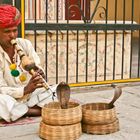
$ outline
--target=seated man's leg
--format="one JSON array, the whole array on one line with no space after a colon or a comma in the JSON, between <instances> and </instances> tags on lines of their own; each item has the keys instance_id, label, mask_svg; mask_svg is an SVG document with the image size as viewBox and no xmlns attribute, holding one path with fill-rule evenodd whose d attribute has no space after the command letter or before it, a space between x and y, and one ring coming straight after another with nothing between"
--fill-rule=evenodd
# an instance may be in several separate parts
<instances>
[{"instance_id":1,"label":"seated man's leg","mask_svg":"<svg viewBox=\"0 0 140 140\"><path fill-rule=\"evenodd\" d=\"M25 116L41 116L41 107L35 106L31 108L30 107L27 113L26 112Z\"/></svg>"},{"instance_id":2,"label":"seated man's leg","mask_svg":"<svg viewBox=\"0 0 140 140\"><path fill-rule=\"evenodd\" d=\"M18 102L12 97L8 95L6 95L0 94L0 117L6 121L8 122L17 120L17 119L21 117L26 113L27 113L28 109L27 105L25 104L20 103Z\"/></svg>"},{"instance_id":3,"label":"seated man's leg","mask_svg":"<svg viewBox=\"0 0 140 140\"><path fill-rule=\"evenodd\" d=\"M57 85L53 85L55 86L51 86L51 91L50 89L48 90L47 90L44 88L37 89L31 94L30 98L27 102L28 107L32 108L32 107L36 105L42 107L46 104L53 101L53 97L54 95L52 94L56 92L56 89ZM56 98L55 96L54 98Z\"/></svg>"}]
</instances>

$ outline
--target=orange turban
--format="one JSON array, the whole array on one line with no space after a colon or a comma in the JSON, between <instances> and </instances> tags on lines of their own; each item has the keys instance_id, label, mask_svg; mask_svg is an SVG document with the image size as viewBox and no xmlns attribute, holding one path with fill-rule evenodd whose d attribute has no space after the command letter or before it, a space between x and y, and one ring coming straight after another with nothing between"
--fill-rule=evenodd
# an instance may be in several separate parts
<instances>
[{"instance_id":1,"label":"orange turban","mask_svg":"<svg viewBox=\"0 0 140 140\"><path fill-rule=\"evenodd\" d=\"M16 26L21 22L21 15L18 9L15 7L11 5L3 4L4 5L0 5L0 28L4 28Z\"/></svg>"}]
</instances>

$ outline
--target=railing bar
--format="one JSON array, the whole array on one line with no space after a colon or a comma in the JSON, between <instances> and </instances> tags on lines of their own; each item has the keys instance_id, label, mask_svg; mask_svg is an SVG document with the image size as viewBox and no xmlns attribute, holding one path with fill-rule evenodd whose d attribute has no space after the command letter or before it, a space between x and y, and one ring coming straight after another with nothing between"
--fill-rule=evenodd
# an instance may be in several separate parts
<instances>
[{"instance_id":1,"label":"railing bar","mask_svg":"<svg viewBox=\"0 0 140 140\"><path fill-rule=\"evenodd\" d=\"M48 30L46 30L45 39L45 58L46 62L45 60L46 64L45 62L45 68L46 80L48 79L48 42L47 44L48 40Z\"/></svg>"},{"instance_id":2,"label":"railing bar","mask_svg":"<svg viewBox=\"0 0 140 140\"><path fill-rule=\"evenodd\" d=\"M69 22L69 15L70 15L69 11L70 1L68 0L66 0L65 5L66 3L66 8L65 8L67 12L65 13L67 13L66 18L67 16L67 25Z\"/></svg>"},{"instance_id":3,"label":"railing bar","mask_svg":"<svg viewBox=\"0 0 140 140\"><path fill-rule=\"evenodd\" d=\"M121 79L123 79L124 73L124 38L125 30L123 30L122 33L122 61L121 74ZM125 24L125 16L126 4L126 0L123 0L123 24Z\"/></svg>"},{"instance_id":4,"label":"railing bar","mask_svg":"<svg viewBox=\"0 0 140 140\"><path fill-rule=\"evenodd\" d=\"M46 0L46 14L45 15L46 23L48 23L48 0Z\"/></svg>"},{"instance_id":5,"label":"railing bar","mask_svg":"<svg viewBox=\"0 0 140 140\"><path fill-rule=\"evenodd\" d=\"M106 64L107 58L107 30L105 30L105 46L104 59L104 80L106 80L106 66L107 62Z\"/></svg>"},{"instance_id":6,"label":"railing bar","mask_svg":"<svg viewBox=\"0 0 140 140\"><path fill-rule=\"evenodd\" d=\"M95 81L97 81L97 63L98 59L97 61L98 57L98 30L96 30L96 47L95 52L96 50L95 57Z\"/></svg>"},{"instance_id":7,"label":"railing bar","mask_svg":"<svg viewBox=\"0 0 140 140\"><path fill-rule=\"evenodd\" d=\"M132 47L133 43L132 42L133 34L133 30L131 28L131 46L130 59L130 78L132 78ZM131 19L131 24L133 24L134 12L134 0L132 0L132 5L131 10L132 8Z\"/></svg>"},{"instance_id":8,"label":"railing bar","mask_svg":"<svg viewBox=\"0 0 140 140\"><path fill-rule=\"evenodd\" d=\"M52 30L78 30L76 29L81 30L92 30L90 29L95 30L115 30L113 29L118 30L127 30L129 31L134 30L138 30L140 29L140 25L138 24L64 24L60 23L62 24L57 23L59 24L50 23L44 24L46 23L40 23L36 24L30 23L26 23L25 26L26 30L35 30L33 29L40 30L47 30L45 29Z\"/></svg>"},{"instance_id":9,"label":"railing bar","mask_svg":"<svg viewBox=\"0 0 140 140\"><path fill-rule=\"evenodd\" d=\"M69 79L68 78L68 62L69 62L68 58L69 54L68 56L69 52L69 30L67 30L67 38L66 51L66 80L67 84Z\"/></svg>"},{"instance_id":10,"label":"railing bar","mask_svg":"<svg viewBox=\"0 0 140 140\"><path fill-rule=\"evenodd\" d=\"M133 25L134 17L134 0L132 0L132 13L131 18L131 22Z\"/></svg>"},{"instance_id":11,"label":"railing bar","mask_svg":"<svg viewBox=\"0 0 140 140\"><path fill-rule=\"evenodd\" d=\"M121 79L123 79L123 77L124 73L123 75L124 69L124 35L125 31L123 29L122 40L122 61L121 74Z\"/></svg>"},{"instance_id":12,"label":"railing bar","mask_svg":"<svg viewBox=\"0 0 140 140\"><path fill-rule=\"evenodd\" d=\"M35 43L34 46L36 52L37 50L37 38L36 33L37 35L36 30L34 30L34 39Z\"/></svg>"},{"instance_id":13,"label":"railing bar","mask_svg":"<svg viewBox=\"0 0 140 140\"><path fill-rule=\"evenodd\" d=\"M86 82L88 82L88 33L89 33L87 29L86 36L86 80L85 78Z\"/></svg>"},{"instance_id":14,"label":"railing bar","mask_svg":"<svg viewBox=\"0 0 140 140\"><path fill-rule=\"evenodd\" d=\"M130 78L132 78L132 44L133 46L132 41L133 33L131 29L131 36L130 34L131 38L131 43L129 44L131 44L130 48L131 46L130 51L131 49L130 54Z\"/></svg>"},{"instance_id":15,"label":"railing bar","mask_svg":"<svg viewBox=\"0 0 140 140\"><path fill-rule=\"evenodd\" d=\"M140 77L140 29L139 31L139 36L138 47L139 45L138 50L138 77Z\"/></svg>"},{"instance_id":16,"label":"railing bar","mask_svg":"<svg viewBox=\"0 0 140 140\"><path fill-rule=\"evenodd\" d=\"M138 40L138 79L140 76L140 29L138 30L139 34L137 35L139 35ZM139 12L138 16L139 14L139 25L140 23L140 9ZM140 5L140 0L139 3Z\"/></svg>"},{"instance_id":17,"label":"railing bar","mask_svg":"<svg viewBox=\"0 0 140 140\"><path fill-rule=\"evenodd\" d=\"M58 46L58 30L56 30L56 82L58 85L58 55L59 51Z\"/></svg>"},{"instance_id":18,"label":"railing bar","mask_svg":"<svg viewBox=\"0 0 140 140\"><path fill-rule=\"evenodd\" d=\"M117 17L117 8L118 0L115 0L115 23L116 25Z\"/></svg>"},{"instance_id":19,"label":"railing bar","mask_svg":"<svg viewBox=\"0 0 140 140\"><path fill-rule=\"evenodd\" d=\"M116 69L115 65L116 57L115 51L116 53L116 30L114 30L114 46L113 59L113 81L115 78L115 67ZM117 17L117 2L119 1L115 0L115 23L116 25Z\"/></svg>"},{"instance_id":20,"label":"railing bar","mask_svg":"<svg viewBox=\"0 0 140 140\"><path fill-rule=\"evenodd\" d=\"M34 46L35 44L34 48L35 46L35 51L37 51L37 36L36 29L34 29L34 38L35 43ZM35 26L37 24L36 21L37 21L36 18L36 0L34 2L34 7L35 5L34 10L35 10L34 12L34 16L35 18L34 20L35 24L34 22Z\"/></svg>"},{"instance_id":21,"label":"railing bar","mask_svg":"<svg viewBox=\"0 0 140 140\"><path fill-rule=\"evenodd\" d=\"M78 66L79 62L79 30L77 30L77 42L76 55L76 82L78 82L78 72L79 64Z\"/></svg>"},{"instance_id":22,"label":"railing bar","mask_svg":"<svg viewBox=\"0 0 140 140\"><path fill-rule=\"evenodd\" d=\"M107 58L107 30L105 30L105 47L104 60L104 80L106 80L106 72ZM106 0L106 23L107 25L108 17L108 0Z\"/></svg>"},{"instance_id":23,"label":"railing bar","mask_svg":"<svg viewBox=\"0 0 140 140\"><path fill-rule=\"evenodd\" d=\"M36 4L36 0L34 2L34 4L35 8L34 6L35 11L34 11L35 23L35 25L37 21L36 17L37 19L37 13L35 12L37 12L36 8L37 8Z\"/></svg>"},{"instance_id":24,"label":"railing bar","mask_svg":"<svg viewBox=\"0 0 140 140\"><path fill-rule=\"evenodd\" d=\"M108 22L108 0L106 0L106 25Z\"/></svg>"},{"instance_id":25,"label":"railing bar","mask_svg":"<svg viewBox=\"0 0 140 140\"><path fill-rule=\"evenodd\" d=\"M59 13L58 8L59 10L58 0L56 2L56 20L57 24L59 19L58 18L59 15L57 14Z\"/></svg>"},{"instance_id":26,"label":"railing bar","mask_svg":"<svg viewBox=\"0 0 140 140\"><path fill-rule=\"evenodd\" d=\"M86 12L85 13L85 17L87 17L86 20L87 24L90 20L90 0L86 0L86 4L84 5L88 6L84 9L88 11Z\"/></svg>"},{"instance_id":27,"label":"railing bar","mask_svg":"<svg viewBox=\"0 0 140 140\"><path fill-rule=\"evenodd\" d=\"M58 29L56 32L56 83L58 83L58 57L59 51L58 53L59 49L58 46L59 48L58 43ZM58 0L56 0L56 23L58 23L58 7L59 9L58 4Z\"/></svg>"},{"instance_id":28,"label":"railing bar","mask_svg":"<svg viewBox=\"0 0 140 140\"><path fill-rule=\"evenodd\" d=\"M115 51L116 53L116 30L114 30L114 45L113 58L113 81L115 78L115 67L116 69L115 65L116 57Z\"/></svg>"}]
</instances>

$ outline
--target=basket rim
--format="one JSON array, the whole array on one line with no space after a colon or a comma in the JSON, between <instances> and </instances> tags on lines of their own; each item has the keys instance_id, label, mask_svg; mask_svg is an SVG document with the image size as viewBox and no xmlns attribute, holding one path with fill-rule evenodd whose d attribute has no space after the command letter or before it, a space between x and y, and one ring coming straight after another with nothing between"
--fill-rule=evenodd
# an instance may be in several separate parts
<instances>
[{"instance_id":1,"label":"basket rim","mask_svg":"<svg viewBox=\"0 0 140 140\"><path fill-rule=\"evenodd\" d=\"M82 110L91 111L91 109L87 109L83 107L87 105L91 105L102 104L109 105L109 103L103 102L90 102L92 103L87 103L82 105ZM115 105L113 105L113 107L107 109L101 110L96 110L92 109L92 111L105 111L114 110L115 109Z\"/></svg>"},{"instance_id":2,"label":"basket rim","mask_svg":"<svg viewBox=\"0 0 140 140\"><path fill-rule=\"evenodd\" d=\"M47 110L45 109L49 110L50 109L54 111L57 110L57 111L60 110L73 110L73 108L77 108L81 107L81 104L77 102L75 102L69 101L69 104L71 104L71 103L76 105L76 106L69 108L65 109L59 108L52 108L47 106L50 104L56 103L61 104L59 102L53 101L55 102L51 102L47 104L45 104L42 108L43 111L44 109Z\"/></svg>"}]
</instances>

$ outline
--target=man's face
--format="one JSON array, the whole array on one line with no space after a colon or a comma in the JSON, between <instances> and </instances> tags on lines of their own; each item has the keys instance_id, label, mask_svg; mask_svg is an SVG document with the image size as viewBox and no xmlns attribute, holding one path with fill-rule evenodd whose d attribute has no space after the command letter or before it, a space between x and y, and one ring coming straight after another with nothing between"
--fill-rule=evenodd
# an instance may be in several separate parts
<instances>
[{"instance_id":1,"label":"man's face","mask_svg":"<svg viewBox=\"0 0 140 140\"><path fill-rule=\"evenodd\" d=\"M13 39L16 39L18 34L18 29L16 25L15 27L5 28L0 28L0 45L4 47L10 47L11 45L10 41Z\"/></svg>"}]
</instances>

